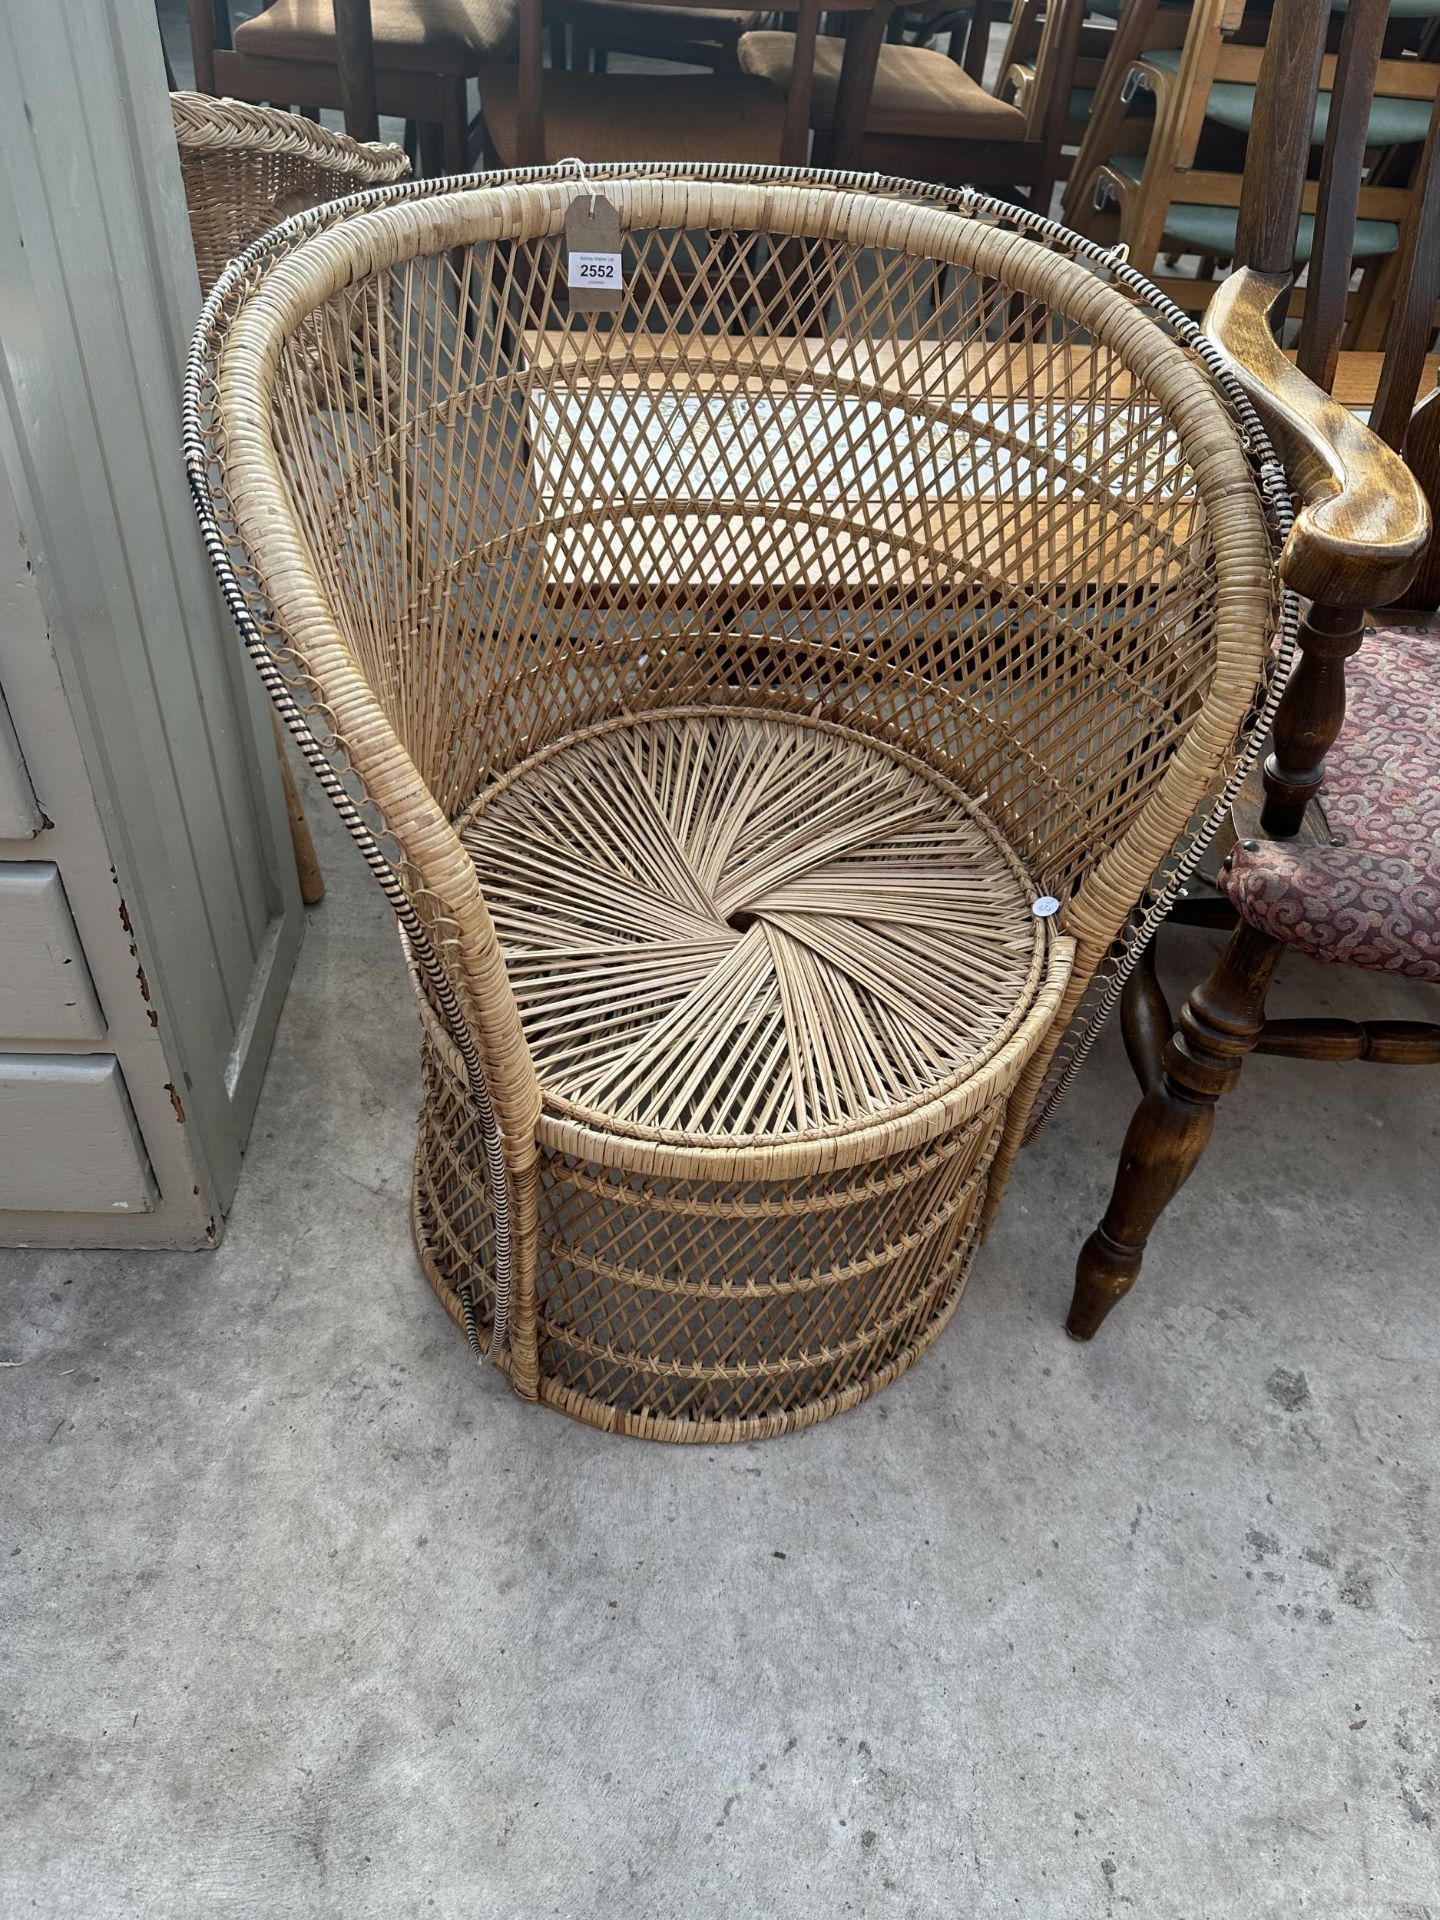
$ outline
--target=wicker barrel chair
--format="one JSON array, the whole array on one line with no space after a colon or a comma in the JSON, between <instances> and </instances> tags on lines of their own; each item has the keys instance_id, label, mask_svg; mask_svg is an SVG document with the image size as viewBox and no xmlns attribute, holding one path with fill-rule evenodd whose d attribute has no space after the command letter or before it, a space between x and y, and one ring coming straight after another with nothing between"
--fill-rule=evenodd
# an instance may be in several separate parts
<instances>
[{"instance_id":1,"label":"wicker barrel chair","mask_svg":"<svg viewBox=\"0 0 1440 1920\"><path fill-rule=\"evenodd\" d=\"M361 143L284 111L179 90L170 96L192 239L202 293L207 295L226 266L265 232L293 214L367 188L400 180L411 170L403 149L384 143ZM301 896L308 906L324 898L324 880L290 761L282 749L280 763Z\"/></svg>"},{"instance_id":2,"label":"wicker barrel chair","mask_svg":"<svg viewBox=\"0 0 1440 1920\"><path fill-rule=\"evenodd\" d=\"M422 1266L452 1317L520 1393L607 1429L682 1441L740 1440L800 1428L866 1398L924 1351L953 1311L1042 1083L1062 1078L1153 888L1161 902L1259 721L1281 608L1274 549L1288 497L1254 415L1193 328L1163 325L1128 270L1025 213L945 191L772 169L612 168L600 180L619 217L625 283L613 311L577 312L566 297L564 221L587 190L555 168L375 194L371 211L297 219L231 270L208 303L188 373L186 449L204 536L249 651L396 909L420 1005L425 1086L412 1215ZM363 328L335 327L359 287L372 291Z\"/></svg>"},{"instance_id":3,"label":"wicker barrel chair","mask_svg":"<svg viewBox=\"0 0 1440 1920\"><path fill-rule=\"evenodd\" d=\"M171 94L172 115L179 149L191 231L203 293L208 293L225 266L262 234L291 215L367 188L399 181L411 171L403 149L386 143L361 143L289 112L182 91Z\"/></svg>"}]
</instances>

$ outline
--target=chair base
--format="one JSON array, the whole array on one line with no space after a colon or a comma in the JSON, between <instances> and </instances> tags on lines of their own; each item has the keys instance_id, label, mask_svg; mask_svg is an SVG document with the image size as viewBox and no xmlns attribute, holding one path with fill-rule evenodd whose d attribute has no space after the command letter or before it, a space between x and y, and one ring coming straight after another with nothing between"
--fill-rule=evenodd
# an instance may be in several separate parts
<instances>
[{"instance_id":1,"label":"chair base","mask_svg":"<svg viewBox=\"0 0 1440 1920\"><path fill-rule=\"evenodd\" d=\"M754 1441L801 1430L860 1404L902 1374L936 1340L960 1302L982 1238L981 1211L1005 1115L1003 1097L949 1138L890 1160L816 1178L803 1195L795 1182L680 1182L616 1175L557 1152L541 1153L538 1401L590 1426L629 1437L704 1445ZM422 1270L456 1327L467 1332L466 1293L482 1343L493 1313L490 1273L491 1217L481 1184L478 1125L454 1051L427 1019L424 1052L425 1099L412 1185L412 1230ZM809 1227L806 1260L814 1260L813 1207L827 1218L828 1240L846 1256L828 1271L793 1272L795 1237ZM621 1239L643 1252L598 1263L595 1245ZM796 1344L775 1360L777 1322ZM696 1261L694 1280L667 1255L678 1251ZM801 1314L814 1323L805 1337L791 1331Z\"/></svg>"}]
</instances>

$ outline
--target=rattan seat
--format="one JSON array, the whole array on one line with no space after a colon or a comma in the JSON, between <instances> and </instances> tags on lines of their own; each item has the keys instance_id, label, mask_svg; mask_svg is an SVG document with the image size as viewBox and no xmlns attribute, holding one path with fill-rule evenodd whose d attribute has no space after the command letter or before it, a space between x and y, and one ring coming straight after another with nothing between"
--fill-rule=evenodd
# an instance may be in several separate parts
<instances>
[{"instance_id":1,"label":"rattan seat","mask_svg":"<svg viewBox=\"0 0 1440 1920\"><path fill-rule=\"evenodd\" d=\"M209 548L253 659L398 915L418 998L424 1089L411 1212L421 1265L447 1311L520 1393L611 1431L708 1444L804 1428L871 1395L925 1351L953 1312L1043 1086L1058 1087L1105 1004L1107 974L1142 931L1251 748L1279 609L1269 512L1284 526L1283 476L1256 480L1265 438L1240 395L1063 235L973 197L777 168L615 167L539 171L449 189L383 189L361 210L302 216L222 282L203 322L187 387L188 466ZM592 181L618 217L623 285L611 311L583 312L567 296L564 224Z\"/></svg>"},{"instance_id":2,"label":"rattan seat","mask_svg":"<svg viewBox=\"0 0 1440 1920\"><path fill-rule=\"evenodd\" d=\"M702 709L613 721L553 744L493 785L458 826L489 903L548 1110L600 1131L705 1147L815 1139L912 1113L959 1084L1014 1031L1041 989L1045 941L1032 909L1035 889L985 817L934 770L851 731L789 715Z\"/></svg>"}]
</instances>

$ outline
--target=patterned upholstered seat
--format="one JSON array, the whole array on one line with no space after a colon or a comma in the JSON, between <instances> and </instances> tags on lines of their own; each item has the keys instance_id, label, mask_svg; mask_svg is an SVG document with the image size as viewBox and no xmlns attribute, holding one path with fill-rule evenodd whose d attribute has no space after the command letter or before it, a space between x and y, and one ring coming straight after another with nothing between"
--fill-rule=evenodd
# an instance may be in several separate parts
<instances>
[{"instance_id":1,"label":"patterned upholstered seat","mask_svg":"<svg viewBox=\"0 0 1440 1920\"><path fill-rule=\"evenodd\" d=\"M1335 845L1312 846L1266 841L1238 845L1220 878L1221 887L1247 924L1322 959L1440 982L1440 636L1440 627L1374 631L1347 666L1347 718L1328 763L1322 805Z\"/></svg>"}]
</instances>

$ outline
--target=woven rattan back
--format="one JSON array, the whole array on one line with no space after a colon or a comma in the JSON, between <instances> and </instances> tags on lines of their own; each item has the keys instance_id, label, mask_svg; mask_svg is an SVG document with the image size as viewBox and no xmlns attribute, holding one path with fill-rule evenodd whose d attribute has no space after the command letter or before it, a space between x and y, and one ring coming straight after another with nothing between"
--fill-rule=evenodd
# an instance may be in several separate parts
<instances>
[{"instance_id":1,"label":"woven rattan back","mask_svg":"<svg viewBox=\"0 0 1440 1920\"><path fill-rule=\"evenodd\" d=\"M171 94L171 104L202 291L208 293L224 266L262 234L290 215L360 190L400 180L410 171L403 149L382 143L362 144L290 113L189 92Z\"/></svg>"}]
</instances>

